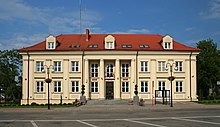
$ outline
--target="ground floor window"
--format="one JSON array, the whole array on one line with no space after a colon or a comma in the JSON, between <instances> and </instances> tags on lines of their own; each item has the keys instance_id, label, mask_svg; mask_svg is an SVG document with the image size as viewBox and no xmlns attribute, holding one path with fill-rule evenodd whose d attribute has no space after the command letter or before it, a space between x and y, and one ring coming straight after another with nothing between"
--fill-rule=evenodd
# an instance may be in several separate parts
<instances>
[{"instance_id":1,"label":"ground floor window","mask_svg":"<svg viewBox=\"0 0 220 127\"><path fill-rule=\"evenodd\" d=\"M129 82L122 82L122 92L129 92Z\"/></svg>"},{"instance_id":2,"label":"ground floor window","mask_svg":"<svg viewBox=\"0 0 220 127\"><path fill-rule=\"evenodd\" d=\"M61 81L54 81L54 91L55 93L63 91L61 89Z\"/></svg>"},{"instance_id":3,"label":"ground floor window","mask_svg":"<svg viewBox=\"0 0 220 127\"><path fill-rule=\"evenodd\" d=\"M72 81L72 92L77 93L75 92L79 92L79 81Z\"/></svg>"},{"instance_id":4,"label":"ground floor window","mask_svg":"<svg viewBox=\"0 0 220 127\"><path fill-rule=\"evenodd\" d=\"M160 91L165 90L165 81L159 81L158 84L158 90Z\"/></svg>"},{"instance_id":5,"label":"ground floor window","mask_svg":"<svg viewBox=\"0 0 220 127\"><path fill-rule=\"evenodd\" d=\"M176 92L183 92L183 82L181 81L176 81Z\"/></svg>"},{"instance_id":6,"label":"ground floor window","mask_svg":"<svg viewBox=\"0 0 220 127\"><path fill-rule=\"evenodd\" d=\"M44 82L42 81L37 81L36 84L36 92L43 92L44 90Z\"/></svg>"},{"instance_id":7,"label":"ground floor window","mask_svg":"<svg viewBox=\"0 0 220 127\"><path fill-rule=\"evenodd\" d=\"M148 92L148 82L146 81L141 81L141 92Z\"/></svg>"},{"instance_id":8,"label":"ground floor window","mask_svg":"<svg viewBox=\"0 0 220 127\"><path fill-rule=\"evenodd\" d=\"M91 82L91 92L93 93L98 92L98 82Z\"/></svg>"}]
</instances>

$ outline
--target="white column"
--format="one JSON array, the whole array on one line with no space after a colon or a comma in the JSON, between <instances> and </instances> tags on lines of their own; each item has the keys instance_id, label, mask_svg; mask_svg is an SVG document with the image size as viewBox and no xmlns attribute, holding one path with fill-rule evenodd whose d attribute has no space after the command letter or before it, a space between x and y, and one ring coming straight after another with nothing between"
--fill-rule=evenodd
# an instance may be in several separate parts
<instances>
[{"instance_id":1,"label":"white column","mask_svg":"<svg viewBox=\"0 0 220 127\"><path fill-rule=\"evenodd\" d=\"M153 95L155 98L155 90L157 90L158 89L157 84L157 72L156 74L157 70L157 64L156 59L152 59L148 62L151 62L148 64L149 66L150 71L149 69L150 73L150 79L151 83L150 81L149 84L151 86L151 90L150 88L149 91L151 94L150 98L152 99Z\"/></svg>"},{"instance_id":2,"label":"white column","mask_svg":"<svg viewBox=\"0 0 220 127\"><path fill-rule=\"evenodd\" d=\"M85 82L84 80L85 90L85 95L87 99L90 99L90 88L89 75L89 63L88 59L85 59L85 64L84 71L85 69L84 74L85 80L84 78Z\"/></svg>"},{"instance_id":3,"label":"white column","mask_svg":"<svg viewBox=\"0 0 220 127\"><path fill-rule=\"evenodd\" d=\"M30 101L29 99L29 104L31 104L31 103L30 99L31 101L34 97L34 92L35 88L34 90L35 86L34 76L34 72L36 69L34 67L34 60L32 59L30 59L30 63L29 64L30 67L29 72L30 70L29 75L30 75L29 78L29 97Z\"/></svg>"},{"instance_id":4,"label":"white column","mask_svg":"<svg viewBox=\"0 0 220 127\"><path fill-rule=\"evenodd\" d=\"M115 90L114 99L121 99L121 90L120 75L120 61L121 60L117 59L115 61L115 83L114 87L115 85Z\"/></svg>"},{"instance_id":5,"label":"white column","mask_svg":"<svg viewBox=\"0 0 220 127\"><path fill-rule=\"evenodd\" d=\"M100 67L99 72L100 74L100 78L99 89L100 87L99 92L99 98L101 99L105 99L105 94L104 96L105 92L105 86L104 73L104 69L105 71L104 66L104 60L102 59L100 59Z\"/></svg>"},{"instance_id":6,"label":"white column","mask_svg":"<svg viewBox=\"0 0 220 127\"><path fill-rule=\"evenodd\" d=\"M64 75L63 80L62 86L63 90L63 93L62 98L64 99L68 99L69 95L68 97L69 93L69 75L68 77L69 71L69 66L68 62L69 64L69 59L64 59L62 68L63 70L62 69L63 73L63 77Z\"/></svg>"},{"instance_id":7,"label":"white column","mask_svg":"<svg viewBox=\"0 0 220 127\"><path fill-rule=\"evenodd\" d=\"M134 94L135 86L135 74L136 76L135 72L136 74L135 67L135 59L132 59L131 62L131 66L130 75L131 73L130 87L131 89L130 90L131 94L130 92L131 97L129 98L134 98L132 97L136 94Z\"/></svg>"}]
</instances>

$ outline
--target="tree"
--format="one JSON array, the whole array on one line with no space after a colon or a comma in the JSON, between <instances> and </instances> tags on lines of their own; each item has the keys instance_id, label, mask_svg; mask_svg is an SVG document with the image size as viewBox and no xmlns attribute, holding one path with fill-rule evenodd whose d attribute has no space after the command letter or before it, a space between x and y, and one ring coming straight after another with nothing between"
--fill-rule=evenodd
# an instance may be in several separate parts
<instances>
[{"instance_id":1,"label":"tree","mask_svg":"<svg viewBox=\"0 0 220 127\"><path fill-rule=\"evenodd\" d=\"M21 65L21 61L20 63L21 57L16 50L2 50L4 51L0 51L0 89L1 95L3 95L6 101L7 100L17 100L19 96L20 98L21 92L21 86L16 85L20 83L21 85L21 80L16 80L15 77L20 77L17 79L20 79L21 75L20 71Z\"/></svg>"},{"instance_id":2,"label":"tree","mask_svg":"<svg viewBox=\"0 0 220 127\"><path fill-rule=\"evenodd\" d=\"M216 82L220 79L220 66L219 52L217 49L217 44L211 39L206 39L208 40L203 40L198 42L197 44L197 48L201 49L201 51L199 55L197 57L198 83L198 94L200 98L207 98L210 96L214 96L214 97L218 94L219 94L216 86Z\"/></svg>"}]
</instances>

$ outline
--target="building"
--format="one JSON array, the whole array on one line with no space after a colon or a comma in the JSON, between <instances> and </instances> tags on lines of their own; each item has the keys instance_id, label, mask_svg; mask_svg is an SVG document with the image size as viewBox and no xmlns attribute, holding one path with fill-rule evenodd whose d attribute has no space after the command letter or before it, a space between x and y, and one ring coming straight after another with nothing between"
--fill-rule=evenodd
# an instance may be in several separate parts
<instances>
[{"instance_id":1,"label":"building","mask_svg":"<svg viewBox=\"0 0 220 127\"><path fill-rule=\"evenodd\" d=\"M197 100L196 81L196 56L199 52L199 49L186 46L176 41L169 35L163 36L156 34L91 34L87 28L85 34L62 34L55 37L51 35L47 37L45 41L32 46L20 49L19 51L23 58L23 73L22 96L22 104L35 102L38 103L47 103L48 92L47 83L44 81L47 76L47 70L44 65L50 66L49 75L52 80L50 87L50 103L60 103L60 99L62 95L63 103L70 103L81 97L81 87L83 83L85 86L85 95L87 99L133 99L135 86L137 83L138 87L139 97L145 99L152 99L155 95L155 90L170 90L170 81L167 79L170 75L170 71L166 69L167 67L167 63L173 64L176 69L172 71L175 78L173 82L173 101L180 100L184 101Z\"/></svg>"}]
</instances>

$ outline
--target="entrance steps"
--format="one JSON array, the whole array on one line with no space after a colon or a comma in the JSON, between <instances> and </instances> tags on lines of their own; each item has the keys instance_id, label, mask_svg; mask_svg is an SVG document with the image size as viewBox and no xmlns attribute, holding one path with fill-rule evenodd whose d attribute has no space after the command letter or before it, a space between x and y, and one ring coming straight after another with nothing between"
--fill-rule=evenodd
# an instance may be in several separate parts
<instances>
[{"instance_id":1,"label":"entrance steps","mask_svg":"<svg viewBox=\"0 0 220 127\"><path fill-rule=\"evenodd\" d=\"M88 100L86 105L128 105L128 100Z\"/></svg>"}]
</instances>

